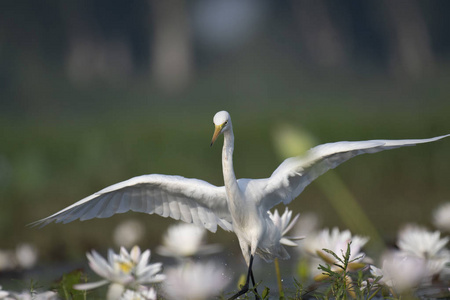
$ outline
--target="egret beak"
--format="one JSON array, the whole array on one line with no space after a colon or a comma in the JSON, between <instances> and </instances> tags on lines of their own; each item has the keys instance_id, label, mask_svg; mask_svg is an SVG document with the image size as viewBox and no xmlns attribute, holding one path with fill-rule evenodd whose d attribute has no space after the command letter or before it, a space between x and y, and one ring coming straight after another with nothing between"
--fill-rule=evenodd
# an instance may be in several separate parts
<instances>
[{"instance_id":1,"label":"egret beak","mask_svg":"<svg viewBox=\"0 0 450 300\"><path fill-rule=\"evenodd\" d=\"M212 139L210 146L212 146L221 132L222 126L220 125L215 125L215 129Z\"/></svg>"}]
</instances>

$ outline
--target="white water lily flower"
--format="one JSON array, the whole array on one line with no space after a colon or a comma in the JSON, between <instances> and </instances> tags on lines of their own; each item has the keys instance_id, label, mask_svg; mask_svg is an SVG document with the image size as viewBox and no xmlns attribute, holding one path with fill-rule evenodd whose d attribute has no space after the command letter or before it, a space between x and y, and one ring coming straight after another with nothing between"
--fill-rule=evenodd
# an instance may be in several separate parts
<instances>
[{"instance_id":1,"label":"white water lily flower","mask_svg":"<svg viewBox=\"0 0 450 300\"><path fill-rule=\"evenodd\" d=\"M156 300L157 298L157 294L154 288L149 288L143 287L138 290L139 291L130 290L126 290L123 294L121 298L121 300Z\"/></svg>"},{"instance_id":2,"label":"white water lily flower","mask_svg":"<svg viewBox=\"0 0 450 300\"><path fill-rule=\"evenodd\" d=\"M419 285L423 278L423 276L426 270L426 263L424 259L418 257L407 255L399 251L395 251L384 255L383 261L381 270L374 266L370 266L370 271L373 276L382 276L380 283L390 288L394 289L397 293L402 293L411 289Z\"/></svg>"},{"instance_id":3,"label":"white water lily flower","mask_svg":"<svg viewBox=\"0 0 450 300\"><path fill-rule=\"evenodd\" d=\"M108 291L108 299L119 299L126 289L138 290L144 284L157 283L164 280L165 276L159 273L163 267L161 263L148 264L150 257L150 249L141 253L140 247L136 246L129 252L122 247L119 255L114 253L110 248L108 251L108 261L106 260L95 251L87 254L90 266L93 271L105 279L98 282L74 285L74 289L83 290L93 289L107 284L111 284Z\"/></svg>"},{"instance_id":4,"label":"white water lily flower","mask_svg":"<svg viewBox=\"0 0 450 300\"><path fill-rule=\"evenodd\" d=\"M131 247L140 241L144 237L145 233L145 228L143 224L137 220L131 219L122 222L118 224L114 230L113 234L113 238L116 245L127 247L125 248Z\"/></svg>"},{"instance_id":5,"label":"white water lily flower","mask_svg":"<svg viewBox=\"0 0 450 300\"><path fill-rule=\"evenodd\" d=\"M361 252L362 247L368 242L368 238L355 235L354 237L349 230L341 231L336 227L331 230L327 229L323 230L314 235L307 236L303 245L302 250L312 256L310 271L314 275L316 280L323 280L325 278L317 268L319 264L324 264L324 262L330 265L333 270L342 270L333 264L340 264L338 260L330 254L322 250L327 249L333 251L338 257L343 258L347 250L347 246L351 241L350 248L350 254L348 270L357 270L364 266L364 263L368 260L363 252Z\"/></svg>"},{"instance_id":6,"label":"white water lily flower","mask_svg":"<svg viewBox=\"0 0 450 300\"><path fill-rule=\"evenodd\" d=\"M15 258L13 251L9 250L1 250L0 248L0 271L9 270L13 269L16 267Z\"/></svg>"},{"instance_id":7,"label":"white water lily flower","mask_svg":"<svg viewBox=\"0 0 450 300\"><path fill-rule=\"evenodd\" d=\"M433 213L433 224L439 229L443 231L450 232L450 202L446 202L438 207Z\"/></svg>"},{"instance_id":8,"label":"white water lily flower","mask_svg":"<svg viewBox=\"0 0 450 300\"><path fill-rule=\"evenodd\" d=\"M0 299L6 299L6 298L9 294L9 292L2 290L2 286L0 286Z\"/></svg>"},{"instance_id":9,"label":"white water lily flower","mask_svg":"<svg viewBox=\"0 0 450 300\"><path fill-rule=\"evenodd\" d=\"M15 250L0 250L0 271L5 270L12 270L21 268L28 269L34 266L37 260L37 255L38 255L36 247L32 245L27 243L23 243L18 245Z\"/></svg>"},{"instance_id":10,"label":"white water lily flower","mask_svg":"<svg viewBox=\"0 0 450 300\"><path fill-rule=\"evenodd\" d=\"M322 281L329 278L328 274L317 271L319 264L324 265L324 262L329 265L334 272L355 271L364 267L365 266L364 259L366 259L365 255L360 249L367 243L368 239L367 237L354 236L347 230L340 232L338 228L334 227L331 231L328 229L324 229L314 236L308 237L305 241L303 250L317 259L311 260L310 270L312 274L317 274L313 277L315 281ZM336 265L342 266L343 264L337 258L323 250L324 249L330 250L343 261L349 245L350 245L350 251L349 262L345 271ZM356 297L351 277L347 274L346 278L347 284L347 291L352 297ZM313 272L312 267L317 270Z\"/></svg>"},{"instance_id":11,"label":"white water lily flower","mask_svg":"<svg viewBox=\"0 0 450 300\"><path fill-rule=\"evenodd\" d=\"M323 251L324 248L332 251L340 257L346 253L348 244L351 242L350 249L350 261L355 260L355 262L361 262L365 258L365 254L361 250L364 245L368 242L369 238L356 235L354 237L349 230L341 231L336 227L331 230L327 229L324 229L310 239L305 243L305 250L313 255L319 255L323 259L332 264L337 262L333 256Z\"/></svg>"},{"instance_id":12,"label":"white water lily flower","mask_svg":"<svg viewBox=\"0 0 450 300\"><path fill-rule=\"evenodd\" d=\"M157 250L158 254L165 256L184 258L196 255L203 255L217 252L221 250L221 245L207 245L203 244L204 238L206 234L205 228L194 225L196 224L184 223L178 223L180 224L173 225L169 227L163 238L163 245L158 247Z\"/></svg>"},{"instance_id":13,"label":"white water lily flower","mask_svg":"<svg viewBox=\"0 0 450 300\"><path fill-rule=\"evenodd\" d=\"M168 299L178 300L189 299L201 300L206 299L211 299L222 291L229 283L231 279L225 275L225 267L212 262L206 263L190 263L182 264L177 267L169 268L165 271L167 278L163 285L164 290Z\"/></svg>"},{"instance_id":14,"label":"white water lily flower","mask_svg":"<svg viewBox=\"0 0 450 300\"><path fill-rule=\"evenodd\" d=\"M400 231L397 243L397 245L402 252L406 255L414 256L425 260L427 265L426 271L426 275L431 276L435 275L441 272L447 263L450 262L450 251L445 247L449 240L449 237L440 238L441 233L438 231L432 232L425 229L425 228L414 225L408 225Z\"/></svg>"},{"instance_id":15,"label":"white water lily flower","mask_svg":"<svg viewBox=\"0 0 450 300\"><path fill-rule=\"evenodd\" d=\"M58 300L59 298L57 294L57 293L51 291L41 292L42 293L23 291L25 292L20 293L16 293L10 292L9 295L8 295L4 297L0 297L0 299L5 300Z\"/></svg>"},{"instance_id":16,"label":"white water lily flower","mask_svg":"<svg viewBox=\"0 0 450 300\"><path fill-rule=\"evenodd\" d=\"M268 212L269 216L272 220L274 224L278 227L282 235L281 240L280 238L280 243L289 246L299 246L293 241L304 239L304 236L294 237L289 237L285 236L293 227L296 223L300 215L298 213L290 223L292 216L292 212L286 207L285 211L281 217L276 208L273 214L269 211Z\"/></svg>"},{"instance_id":17,"label":"white water lily flower","mask_svg":"<svg viewBox=\"0 0 450 300\"><path fill-rule=\"evenodd\" d=\"M36 263L38 258L38 254L37 249L34 245L26 243L22 244L21 244L16 247L15 256L16 256L17 264L22 268L29 269L33 267Z\"/></svg>"}]
</instances>

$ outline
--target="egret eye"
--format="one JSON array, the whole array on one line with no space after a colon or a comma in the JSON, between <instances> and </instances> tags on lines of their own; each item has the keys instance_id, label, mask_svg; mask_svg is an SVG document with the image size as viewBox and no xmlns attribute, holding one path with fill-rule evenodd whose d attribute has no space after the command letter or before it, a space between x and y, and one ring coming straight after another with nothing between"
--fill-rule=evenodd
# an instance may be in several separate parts
<instances>
[{"instance_id":1,"label":"egret eye","mask_svg":"<svg viewBox=\"0 0 450 300\"><path fill-rule=\"evenodd\" d=\"M229 121L225 121L224 124L224 126L226 126L228 122Z\"/></svg>"}]
</instances>

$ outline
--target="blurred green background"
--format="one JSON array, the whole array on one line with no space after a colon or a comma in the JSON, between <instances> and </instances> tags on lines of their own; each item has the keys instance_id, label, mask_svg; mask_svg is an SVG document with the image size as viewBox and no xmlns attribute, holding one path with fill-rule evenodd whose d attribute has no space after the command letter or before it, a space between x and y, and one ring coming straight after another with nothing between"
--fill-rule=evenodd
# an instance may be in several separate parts
<instances>
[{"instance_id":1,"label":"blurred green background","mask_svg":"<svg viewBox=\"0 0 450 300\"><path fill-rule=\"evenodd\" d=\"M28 228L26 224L47 216L107 186L134 176L153 173L174 174L203 179L221 186L221 142L210 148L209 143L213 132L212 117L219 110L228 110L232 116L236 139L235 170L238 177L260 178L269 176L283 159L277 150L277 135L287 126L307 131L319 143L347 140L425 138L450 133L450 36L449 1L295 1L205 1L50 1L2 1L0 19L0 249L9 249L24 241L36 245L41 263L81 259L87 250L113 248L112 231L121 221L136 218L145 224L146 233L139 245L153 249L161 242L161 234L173 220L133 213L69 224L53 224L39 230ZM400 226L411 221L430 226L432 210L440 203L450 199L450 139L434 143L358 157L339 167L336 171L386 242L392 242ZM325 226L346 228L346 222L336 215L320 185L313 183L289 207L296 212L315 212ZM211 242L224 242L237 259L242 259L235 236L219 229L218 234L210 235Z\"/></svg>"}]
</instances>

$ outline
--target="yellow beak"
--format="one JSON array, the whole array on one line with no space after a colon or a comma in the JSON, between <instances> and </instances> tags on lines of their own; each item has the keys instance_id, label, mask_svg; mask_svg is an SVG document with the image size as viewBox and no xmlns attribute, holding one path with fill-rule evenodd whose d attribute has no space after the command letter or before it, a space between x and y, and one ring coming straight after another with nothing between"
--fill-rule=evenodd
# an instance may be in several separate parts
<instances>
[{"instance_id":1,"label":"yellow beak","mask_svg":"<svg viewBox=\"0 0 450 300\"><path fill-rule=\"evenodd\" d=\"M215 125L215 129L212 139L210 146L212 146L216 140L220 133L223 126L219 125Z\"/></svg>"}]
</instances>

